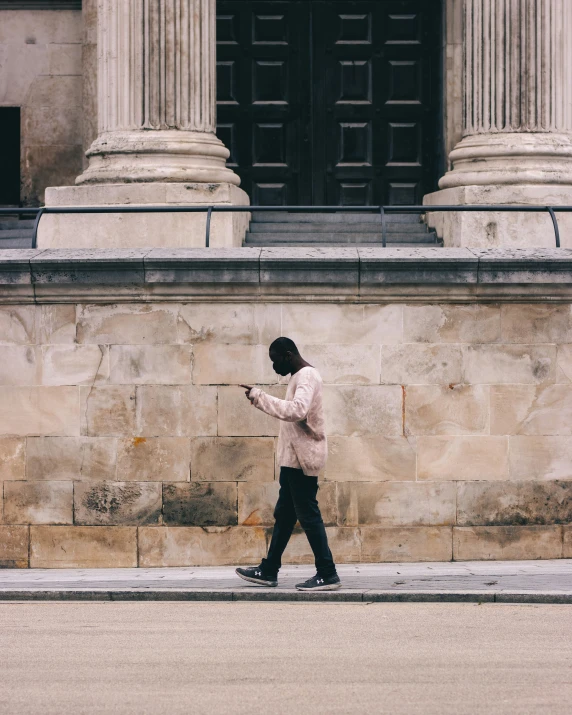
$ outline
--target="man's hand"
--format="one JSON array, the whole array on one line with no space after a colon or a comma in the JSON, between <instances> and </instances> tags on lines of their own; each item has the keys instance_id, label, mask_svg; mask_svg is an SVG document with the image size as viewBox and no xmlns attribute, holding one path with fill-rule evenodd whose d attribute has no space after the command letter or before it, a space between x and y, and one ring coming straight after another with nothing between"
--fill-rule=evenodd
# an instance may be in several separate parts
<instances>
[{"instance_id":1,"label":"man's hand","mask_svg":"<svg viewBox=\"0 0 572 715\"><path fill-rule=\"evenodd\" d=\"M245 393L246 397L251 401L252 404L252 399L250 395L251 394L252 386L244 385L239 385L244 388L245 388Z\"/></svg>"}]
</instances>

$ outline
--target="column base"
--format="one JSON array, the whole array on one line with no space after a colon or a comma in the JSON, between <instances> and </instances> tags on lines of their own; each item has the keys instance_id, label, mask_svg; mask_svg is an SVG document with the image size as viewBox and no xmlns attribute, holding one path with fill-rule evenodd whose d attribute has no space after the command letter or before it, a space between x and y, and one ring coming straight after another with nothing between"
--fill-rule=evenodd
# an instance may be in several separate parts
<instances>
[{"instance_id":1,"label":"column base","mask_svg":"<svg viewBox=\"0 0 572 715\"><path fill-rule=\"evenodd\" d=\"M553 224L548 213L461 212L457 213L431 212L425 215L429 226L434 228L446 247L501 248L501 247L552 248L556 246ZM562 205L572 205L572 186L541 184L516 185L476 185L445 189L426 195L423 201L425 205L469 205L488 204L557 206ZM572 213L557 213L562 247L572 248Z\"/></svg>"},{"instance_id":2,"label":"column base","mask_svg":"<svg viewBox=\"0 0 572 715\"><path fill-rule=\"evenodd\" d=\"M146 248L165 247L174 248L205 247L206 229L206 213L144 213L77 214L47 214L41 219L38 235L38 248ZM228 183L130 183L53 187L46 189L46 206L87 207L121 205L239 205L248 206L250 202L247 194L235 185ZM250 214L246 212L212 214L210 237L210 247L241 247L250 219Z\"/></svg>"}]
</instances>

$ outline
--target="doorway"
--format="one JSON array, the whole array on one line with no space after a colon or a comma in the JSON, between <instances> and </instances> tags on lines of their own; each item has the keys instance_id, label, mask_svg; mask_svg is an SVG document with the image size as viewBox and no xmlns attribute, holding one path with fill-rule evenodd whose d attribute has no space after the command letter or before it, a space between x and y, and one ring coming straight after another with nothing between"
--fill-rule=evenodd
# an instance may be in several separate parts
<instances>
[{"instance_id":1,"label":"doorway","mask_svg":"<svg viewBox=\"0 0 572 715\"><path fill-rule=\"evenodd\" d=\"M0 135L1 139L0 146L0 206L20 206L20 107L0 107Z\"/></svg>"}]
</instances>

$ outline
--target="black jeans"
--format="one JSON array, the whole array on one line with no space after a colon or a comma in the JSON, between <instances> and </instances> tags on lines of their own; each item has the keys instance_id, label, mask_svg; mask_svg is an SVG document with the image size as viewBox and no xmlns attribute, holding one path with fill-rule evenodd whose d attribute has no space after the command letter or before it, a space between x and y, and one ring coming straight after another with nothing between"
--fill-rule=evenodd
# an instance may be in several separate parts
<instances>
[{"instance_id":1,"label":"black jeans","mask_svg":"<svg viewBox=\"0 0 572 715\"><path fill-rule=\"evenodd\" d=\"M318 489L318 478L305 475L301 469L281 467L279 496L274 512L275 524L267 557L262 560L262 566L271 574L276 574L281 566L281 558L290 538L297 519L304 530L314 554L316 569L319 576L326 578L336 574L336 567L328 543L325 528L316 497Z\"/></svg>"}]
</instances>

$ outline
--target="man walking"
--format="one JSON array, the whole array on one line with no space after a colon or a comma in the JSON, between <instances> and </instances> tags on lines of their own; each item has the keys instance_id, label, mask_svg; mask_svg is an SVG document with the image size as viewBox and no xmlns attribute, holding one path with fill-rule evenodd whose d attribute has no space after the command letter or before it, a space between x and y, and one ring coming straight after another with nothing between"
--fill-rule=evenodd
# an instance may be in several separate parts
<instances>
[{"instance_id":1,"label":"man walking","mask_svg":"<svg viewBox=\"0 0 572 715\"><path fill-rule=\"evenodd\" d=\"M276 586L282 556L298 519L304 530L314 554L317 573L314 577L295 586L300 590L336 590L341 584L329 546L324 525L316 497L318 489L318 474L326 464L327 448L322 402L322 380L317 370L302 358L294 342L288 338L280 337L270 345L269 354L275 372L282 376L291 375L285 400L274 397L257 388L245 385L246 395L253 405L262 411L281 420L278 441L278 459L280 467L280 491L274 514L275 524L267 556L257 568L236 568L236 573L245 580L263 586Z\"/></svg>"}]
</instances>

